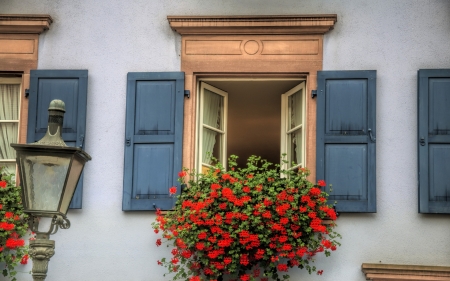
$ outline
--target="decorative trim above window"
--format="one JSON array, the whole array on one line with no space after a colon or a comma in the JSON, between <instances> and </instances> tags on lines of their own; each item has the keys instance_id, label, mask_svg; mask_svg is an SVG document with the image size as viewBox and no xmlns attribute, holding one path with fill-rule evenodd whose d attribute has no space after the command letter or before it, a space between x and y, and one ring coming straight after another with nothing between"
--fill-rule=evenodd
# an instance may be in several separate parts
<instances>
[{"instance_id":1,"label":"decorative trim above window","mask_svg":"<svg viewBox=\"0 0 450 281\"><path fill-rule=\"evenodd\" d=\"M223 35L228 34L238 35L247 34L295 35L318 34L323 34L332 29L337 20L337 14L328 14L324 15L295 15L261 16L168 16L167 18L172 29L182 35L219 34Z\"/></svg>"},{"instance_id":2,"label":"decorative trim above window","mask_svg":"<svg viewBox=\"0 0 450 281\"><path fill-rule=\"evenodd\" d=\"M49 29L49 27L54 20L48 15L24 15L18 14L12 15L0 14L0 33L26 33L39 34Z\"/></svg>"},{"instance_id":3,"label":"decorative trim above window","mask_svg":"<svg viewBox=\"0 0 450 281\"><path fill-rule=\"evenodd\" d=\"M414 281L433 280L438 281L450 280L450 267L444 266L433 266L411 265L380 264L368 263L362 263L362 270L365 274L366 280L379 281L395 280L396 281Z\"/></svg>"}]
</instances>

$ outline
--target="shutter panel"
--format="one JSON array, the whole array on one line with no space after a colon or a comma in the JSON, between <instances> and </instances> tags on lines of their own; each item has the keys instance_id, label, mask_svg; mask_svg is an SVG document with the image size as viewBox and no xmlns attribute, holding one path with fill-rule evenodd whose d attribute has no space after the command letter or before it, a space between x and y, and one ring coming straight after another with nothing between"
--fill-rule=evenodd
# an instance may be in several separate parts
<instances>
[{"instance_id":1,"label":"shutter panel","mask_svg":"<svg viewBox=\"0 0 450 281\"><path fill-rule=\"evenodd\" d=\"M375 163L376 147L375 143L376 129L376 71L318 71L317 104L317 170L316 178L325 180L327 184L331 184L333 189L329 198L330 202L337 201L336 209L340 212L376 212L376 168Z\"/></svg>"},{"instance_id":2,"label":"shutter panel","mask_svg":"<svg viewBox=\"0 0 450 281\"><path fill-rule=\"evenodd\" d=\"M418 71L418 145L419 189L419 213L450 213L450 116L449 112L450 106L450 69L429 69Z\"/></svg>"},{"instance_id":3,"label":"shutter panel","mask_svg":"<svg viewBox=\"0 0 450 281\"><path fill-rule=\"evenodd\" d=\"M76 146L84 149L84 144L86 124L87 88L88 70L31 70L30 75L30 82L27 137L27 142L30 143L40 140L45 134L47 130L48 118L48 107L52 99L59 99L64 101L66 110L64 118L62 137L68 146ZM82 174L71 202L70 207L78 209L82 207L83 175Z\"/></svg>"},{"instance_id":4,"label":"shutter panel","mask_svg":"<svg viewBox=\"0 0 450 281\"><path fill-rule=\"evenodd\" d=\"M127 88L127 96L125 146L123 202L123 210L154 210L158 208L162 210L169 210L175 205L176 195L180 193L180 186L177 181L179 172L182 168L182 142L184 99L184 72L160 72L158 73L128 73ZM170 196L168 189L173 186L177 186L177 194Z\"/></svg>"}]
</instances>

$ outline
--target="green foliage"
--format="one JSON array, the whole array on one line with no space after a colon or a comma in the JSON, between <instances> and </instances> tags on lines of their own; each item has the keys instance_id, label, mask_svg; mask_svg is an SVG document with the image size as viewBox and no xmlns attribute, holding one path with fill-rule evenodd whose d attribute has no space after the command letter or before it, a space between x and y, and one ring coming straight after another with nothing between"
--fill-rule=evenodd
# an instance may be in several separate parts
<instances>
[{"instance_id":1,"label":"green foliage","mask_svg":"<svg viewBox=\"0 0 450 281\"><path fill-rule=\"evenodd\" d=\"M3 276L11 278L12 281L15 281L17 272L15 269L19 263L26 264L28 259L28 246L26 246L23 237L27 232L28 228L27 221L28 216L23 211L22 201L20 196L21 188L15 185L15 175L7 173L5 169L1 169L0 180L0 264L5 264L5 267L2 271Z\"/></svg>"},{"instance_id":2,"label":"green foliage","mask_svg":"<svg viewBox=\"0 0 450 281\"><path fill-rule=\"evenodd\" d=\"M325 186L325 181L320 181L315 185L308 181L309 172L305 169L285 170L256 156L249 157L246 167L237 169L236 156L229 158L229 168L227 172L220 164L211 167L207 173L200 174L186 170L179 173L184 188L176 203L175 209L162 216L159 210L156 221L152 224L156 233L162 232L162 239L167 240L167 247L173 247L171 260L162 259L157 262L175 274L173 280L187 280L191 281L216 280L225 275L230 275L244 281L265 280L269 277L275 280L289 280L288 269L294 267L304 268L310 273L316 271L315 267L310 265L316 255L322 253L328 256L340 245L335 239L341 236L333 231L336 214L333 208L327 205L327 194L320 188ZM334 221L329 224L324 224L324 219ZM158 239L156 244L161 246L162 240Z\"/></svg>"}]
</instances>

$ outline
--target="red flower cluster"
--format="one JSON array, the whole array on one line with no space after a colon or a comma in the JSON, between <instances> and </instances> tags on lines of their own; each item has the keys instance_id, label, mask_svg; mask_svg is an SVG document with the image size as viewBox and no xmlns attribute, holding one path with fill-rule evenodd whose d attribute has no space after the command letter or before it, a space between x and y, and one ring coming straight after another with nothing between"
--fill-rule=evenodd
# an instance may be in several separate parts
<instances>
[{"instance_id":1,"label":"red flower cluster","mask_svg":"<svg viewBox=\"0 0 450 281\"><path fill-rule=\"evenodd\" d=\"M16 272L15 267L21 264L26 264L28 259L27 251L29 250L25 246L25 241L21 238L26 234L28 227L26 222L27 215L23 213L23 209L20 196L20 187L17 187L14 181L14 175L10 174L0 166L0 250L0 259L5 265L3 271L3 275L12 279L14 279Z\"/></svg>"},{"instance_id":2,"label":"red flower cluster","mask_svg":"<svg viewBox=\"0 0 450 281\"><path fill-rule=\"evenodd\" d=\"M28 254L25 254L22 258L20 262L22 264L27 264L29 258Z\"/></svg>"},{"instance_id":3,"label":"red flower cluster","mask_svg":"<svg viewBox=\"0 0 450 281\"><path fill-rule=\"evenodd\" d=\"M8 238L6 241L5 246L10 249L15 249L15 248L24 246L25 243L23 239Z\"/></svg>"},{"instance_id":4,"label":"red flower cluster","mask_svg":"<svg viewBox=\"0 0 450 281\"><path fill-rule=\"evenodd\" d=\"M153 226L157 231L162 230L164 238L174 243L171 261L163 259L157 263L167 267L176 274L174 280L190 275L189 281L202 281L200 276L205 275L210 280L215 280L220 276L235 273L234 277L244 281L260 277L260 268L265 268L264 275L274 277L270 267L287 273L290 267L305 267L312 270L308 263L316 253L334 251L339 243L330 237L338 236L333 230L335 224L323 225L323 219L336 220L334 209L325 204L327 194L319 188L325 186L325 181L320 181L315 186L306 180L307 172L304 168L298 172L288 171L287 177L277 177L280 171L256 167L253 162L245 169L231 169L224 173L220 167L211 169L207 174L191 174L189 183L179 197L175 209L164 216L159 213ZM184 171L179 173L181 183L187 175ZM157 245L161 245L161 239L157 239ZM264 276L259 280L268 280Z\"/></svg>"},{"instance_id":5,"label":"red flower cluster","mask_svg":"<svg viewBox=\"0 0 450 281\"><path fill-rule=\"evenodd\" d=\"M6 231L10 231L10 230L14 229L15 225L13 223L1 222L0 223L0 229L2 229Z\"/></svg>"}]
</instances>

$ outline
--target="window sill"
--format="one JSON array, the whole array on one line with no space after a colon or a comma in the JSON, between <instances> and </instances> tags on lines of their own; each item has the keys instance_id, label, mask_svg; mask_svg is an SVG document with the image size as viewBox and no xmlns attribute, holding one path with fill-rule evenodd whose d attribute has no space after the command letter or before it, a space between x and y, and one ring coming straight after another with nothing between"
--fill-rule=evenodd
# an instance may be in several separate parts
<instances>
[{"instance_id":1,"label":"window sill","mask_svg":"<svg viewBox=\"0 0 450 281\"><path fill-rule=\"evenodd\" d=\"M379 281L386 281L390 280L403 281L417 281L432 280L439 281L450 280L450 267L444 266L434 266L412 265L381 264L369 263L362 263L362 270L365 275L366 280Z\"/></svg>"}]
</instances>

